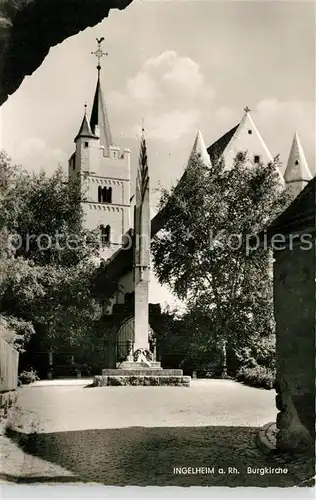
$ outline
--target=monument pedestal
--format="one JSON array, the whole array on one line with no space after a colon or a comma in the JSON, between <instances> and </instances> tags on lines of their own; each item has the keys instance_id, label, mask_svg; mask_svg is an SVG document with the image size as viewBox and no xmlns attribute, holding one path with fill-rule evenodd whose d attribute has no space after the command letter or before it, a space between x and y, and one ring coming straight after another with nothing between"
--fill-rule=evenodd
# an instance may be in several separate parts
<instances>
[{"instance_id":1,"label":"monument pedestal","mask_svg":"<svg viewBox=\"0 0 316 500\"><path fill-rule=\"evenodd\" d=\"M139 159L139 165L137 172L136 192L134 212L133 262L134 306L134 327L133 338L126 339L127 354L124 362L118 365L116 369L102 369L102 375L94 377L93 386L115 386L130 385L153 386L189 386L191 378L183 375L182 370L162 370L160 363L156 362L155 339L151 341L153 352L150 352L149 339L150 331L149 324L148 291L150 271L150 250L151 230L150 207L149 170L148 171L146 144L143 130L142 135Z\"/></svg>"},{"instance_id":2,"label":"monument pedestal","mask_svg":"<svg viewBox=\"0 0 316 500\"><path fill-rule=\"evenodd\" d=\"M190 385L191 377L183 375L183 371L180 369L162 369L160 362L150 361L148 363L125 361L119 365L116 369L102 369L102 375L94 377L93 384L95 386L124 386L128 385L151 386L178 386L189 387Z\"/></svg>"}]
</instances>

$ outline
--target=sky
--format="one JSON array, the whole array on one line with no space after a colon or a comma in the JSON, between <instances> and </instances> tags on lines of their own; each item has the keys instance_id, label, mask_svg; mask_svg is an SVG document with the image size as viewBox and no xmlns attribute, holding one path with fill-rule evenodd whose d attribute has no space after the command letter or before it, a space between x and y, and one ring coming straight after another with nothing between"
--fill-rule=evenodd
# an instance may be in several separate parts
<instances>
[{"instance_id":1,"label":"sky","mask_svg":"<svg viewBox=\"0 0 316 500\"><path fill-rule=\"evenodd\" d=\"M285 168L294 134L298 130L311 172L315 173L315 5L313 1L261 1L135 0L124 11L112 10L108 18L93 28L89 28L51 49L41 66L33 75L26 77L19 89L0 109L0 148L6 150L13 160L28 169L43 169L51 173L60 162L67 172L67 162L74 149L73 140L79 129L86 103L91 108L97 78L96 59L90 54L96 47L96 37L105 36L104 50L109 53L102 61L102 85L114 140L118 146L131 148L133 176L136 169L139 144L139 132L143 119L146 129L152 197L152 213L156 210L160 186L169 187L179 179L186 165L198 129L201 129L207 147L241 120L245 106L249 106L255 123L272 154L279 154Z\"/></svg>"}]
</instances>

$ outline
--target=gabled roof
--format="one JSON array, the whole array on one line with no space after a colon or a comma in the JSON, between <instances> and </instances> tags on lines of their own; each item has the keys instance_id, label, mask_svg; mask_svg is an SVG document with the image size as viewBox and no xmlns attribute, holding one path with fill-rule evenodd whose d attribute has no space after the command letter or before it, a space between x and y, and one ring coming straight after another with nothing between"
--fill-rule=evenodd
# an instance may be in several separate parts
<instances>
[{"instance_id":1,"label":"gabled roof","mask_svg":"<svg viewBox=\"0 0 316 500\"><path fill-rule=\"evenodd\" d=\"M238 124L222 136L210 146L207 149L211 162L214 163L218 160L224 151L226 147L234 135L236 131L239 126L239 124Z\"/></svg>"},{"instance_id":2,"label":"gabled roof","mask_svg":"<svg viewBox=\"0 0 316 500\"><path fill-rule=\"evenodd\" d=\"M290 152L286 169L284 174L284 178L287 183L298 181L308 181L312 179L312 175L309 169L305 155L297 131L294 136Z\"/></svg>"},{"instance_id":3,"label":"gabled roof","mask_svg":"<svg viewBox=\"0 0 316 500\"><path fill-rule=\"evenodd\" d=\"M209 164L215 163L221 156L242 124L244 125L249 120L253 128L258 135L260 142L262 141L263 146L267 151L267 155L271 156L253 122L246 111L242 121L222 136L210 146L206 149L202 134L198 130L192 150L191 155L193 151L201 155L202 159ZM133 268L133 252L120 249L117 252L108 264L109 272L115 272L120 274L120 275L125 273ZM167 207L164 207L155 215L151 221L151 238L153 238L164 225L166 220ZM186 169L177 185L179 186L186 173ZM280 178L283 178L280 173Z\"/></svg>"},{"instance_id":4,"label":"gabled roof","mask_svg":"<svg viewBox=\"0 0 316 500\"><path fill-rule=\"evenodd\" d=\"M76 142L80 137L95 138L97 137L92 133L89 122L85 112L83 119L78 133L74 140Z\"/></svg>"},{"instance_id":5,"label":"gabled roof","mask_svg":"<svg viewBox=\"0 0 316 500\"><path fill-rule=\"evenodd\" d=\"M227 144L223 153L225 157L233 151L233 158L238 153L235 149L236 142L240 148L240 141L244 144L249 142L250 137L253 144L255 141L255 147L258 148L258 154L264 154L264 161L273 161L273 158L254 122L251 116L250 110L247 108L245 108L245 112L240 123L231 138ZM251 132L251 135L248 133Z\"/></svg>"},{"instance_id":6,"label":"gabled roof","mask_svg":"<svg viewBox=\"0 0 316 500\"><path fill-rule=\"evenodd\" d=\"M93 133L96 133L95 126L98 125L100 129L100 145L108 147L113 145L112 135L111 134L109 121L100 83L100 71L98 77L91 115L90 124Z\"/></svg>"}]
</instances>

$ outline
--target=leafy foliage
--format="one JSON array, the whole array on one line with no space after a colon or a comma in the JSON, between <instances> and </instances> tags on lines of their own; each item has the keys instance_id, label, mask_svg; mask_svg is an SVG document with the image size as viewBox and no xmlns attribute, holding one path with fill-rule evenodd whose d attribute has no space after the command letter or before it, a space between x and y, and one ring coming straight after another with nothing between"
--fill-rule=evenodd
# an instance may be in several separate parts
<instances>
[{"instance_id":1,"label":"leafy foliage","mask_svg":"<svg viewBox=\"0 0 316 500\"><path fill-rule=\"evenodd\" d=\"M238 372L236 378L239 381L251 386L260 388L271 389L274 387L276 374L274 369L269 368L259 365L257 365L251 368L249 367L242 367Z\"/></svg>"},{"instance_id":2,"label":"leafy foliage","mask_svg":"<svg viewBox=\"0 0 316 500\"><path fill-rule=\"evenodd\" d=\"M31 322L20 319L13 316L4 316L0 314L0 336L6 340L11 346L19 352L23 353L25 351L24 347L26 343L28 343L32 335L35 333L34 328Z\"/></svg>"},{"instance_id":3,"label":"leafy foliage","mask_svg":"<svg viewBox=\"0 0 316 500\"><path fill-rule=\"evenodd\" d=\"M274 330L272 298L272 256L269 250L256 245L256 235L283 210L290 200L289 193L282 188L277 170L277 160L270 165L255 164L250 167L245 155L239 153L231 169L226 169L222 160L210 168L205 166L197 155L192 156L185 173L178 185L169 192L165 191L161 199L161 206L165 207L165 225L163 230L155 236L152 246L155 270L161 283L168 284L180 299L186 300L193 327L190 348L197 360L204 356L211 358L212 349L216 346L217 352L224 339L234 348L251 345L254 337L271 335Z\"/></svg>"},{"instance_id":4,"label":"leafy foliage","mask_svg":"<svg viewBox=\"0 0 316 500\"><path fill-rule=\"evenodd\" d=\"M19 379L21 383L26 385L34 382L40 379L39 378L39 377L36 371L37 370L31 369L29 370L25 370L20 373L19 378Z\"/></svg>"},{"instance_id":5,"label":"leafy foliage","mask_svg":"<svg viewBox=\"0 0 316 500\"><path fill-rule=\"evenodd\" d=\"M63 172L60 166L50 178L43 171L39 174L30 174L20 169L4 192L1 202L1 208L0 229L5 229L12 235L10 242L15 250L15 255L28 259L39 265L54 264L68 267L77 264L82 260L92 255L96 255L100 244L97 232L85 231L82 224L83 216L79 186L79 182L66 182Z\"/></svg>"},{"instance_id":6,"label":"leafy foliage","mask_svg":"<svg viewBox=\"0 0 316 500\"><path fill-rule=\"evenodd\" d=\"M50 178L44 174L30 174L19 167L13 166L6 154L2 153L0 157L0 176L3 180L0 192L0 237L3 243L0 255L0 311L5 317L7 323L15 332L15 345L22 351L34 330L38 339L37 346L44 350L54 347L54 350L75 349L91 334L96 321L102 314L101 295L103 303L113 295L116 284L103 279L101 294L99 282L100 269L96 257L99 247L98 233L84 230L79 185L75 183L67 183L60 167ZM8 238L13 234L17 235L14 245L8 245Z\"/></svg>"}]
</instances>

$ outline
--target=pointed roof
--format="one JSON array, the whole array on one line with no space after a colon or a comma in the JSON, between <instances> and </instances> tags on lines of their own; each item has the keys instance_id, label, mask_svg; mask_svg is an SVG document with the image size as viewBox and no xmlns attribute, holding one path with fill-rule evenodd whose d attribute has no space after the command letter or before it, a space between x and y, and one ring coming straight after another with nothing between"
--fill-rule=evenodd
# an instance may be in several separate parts
<instances>
[{"instance_id":1,"label":"pointed roof","mask_svg":"<svg viewBox=\"0 0 316 500\"><path fill-rule=\"evenodd\" d=\"M96 88L91 115L90 124L92 130L95 134L95 126L98 125L100 129L100 145L110 147L113 143L108 117L104 100L100 82L100 70L98 66L98 78Z\"/></svg>"},{"instance_id":2,"label":"pointed roof","mask_svg":"<svg viewBox=\"0 0 316 500\"><path fill-rule=\"evenodd\" d=\"M198 130L190 156L191 159L192 154L197 154L201 159L205 165L210 166L211 166L211 162L210 157L207 151L204 140L202 134L200 130Z\"/></svg>"},{"instance_id":3,"label":"pointed roof","mask_svg":"<svg viewBox=\"0 0 316 500\"><path fill-rule=\"evenodd\" d=\"M308 181L312 179L312 175L309 169L303 148L300 141L297 131L294 136L290 152L286 169L284 174L284 178L287 183L291 182L300 181Z\"/></svg>"},{"instance_id":4,"label":"pointed roof","mask_svg":"<svg viewBox=\"0 0 316 500\"><path fill-rule=\"evenodd\" d=\"M234 159L239 151L250 151L251 153L260 157L262 162L267 164L273 162L273 158L270 152L256 126L251 116L249 108L245 107L245 112L240 123L224 135L217 141L207 149L209 153L212 161L218 160L221 155L228 166L233 164ZM279 177L281 186L284 186L284 179L278 167L276 167L276 171Z\"/></svg>"},{"instance_id":5,"label":"pointed roof","mask_svg":"<svg viewBox=\"0 0 316 500\"><path fill-rule=\"evenodd\" d=\"M90 125L86 115L86 113L85 113L80 127L79 131L74 140L75 142L81 137L87 137L96 138L96 136L92 133Z\"/></svg>"},{"instance_id":6,"label":"pointed roof","mask_svg":"<svg viewBox=\"0 0 316 500\"><path fill-rule=\"evenodd\" d=\"M246 107L245 112L241 121L224 149L223 154L225 156L232 152L235 148L234 146L240 142L245 142L246 145L249 141L250 136L253 142L255 141L257 146L259 146L261 151L265 157L263 160L267 162L272 162L273 158L263 139L256 126L251 116L250 111L248 107Z\"/></svg>"}]
</instances>

